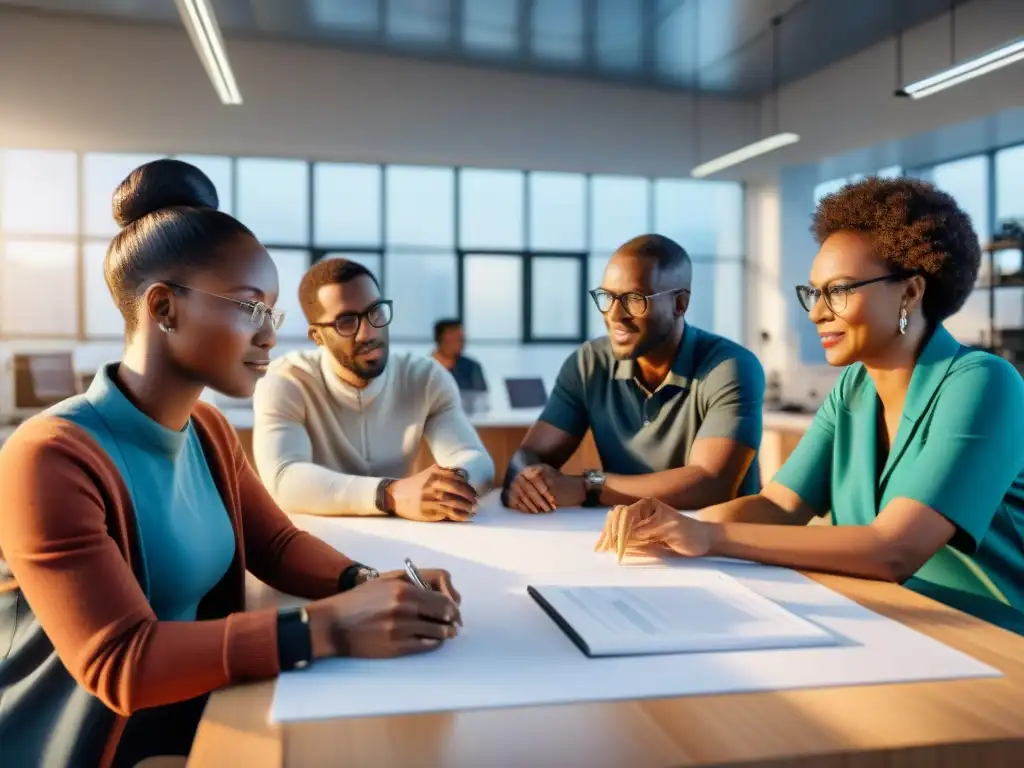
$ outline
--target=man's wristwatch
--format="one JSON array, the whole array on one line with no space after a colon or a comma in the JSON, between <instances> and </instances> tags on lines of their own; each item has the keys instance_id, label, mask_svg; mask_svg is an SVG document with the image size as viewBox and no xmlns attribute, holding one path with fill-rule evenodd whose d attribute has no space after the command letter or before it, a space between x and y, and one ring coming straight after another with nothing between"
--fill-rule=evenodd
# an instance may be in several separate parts
<instances>
[{"instance_id":1,"label":"man's wristwatch","mask_svg":"<svg viewBox=\"0 0 1024 768\"><path fill-rule=\"evenodd\" d=\"M339 592L345 592L368 581L378 578L380 573L377 570L359 563L354 563L342 571L338 582Z\"/></svg>"},{"instance_id":2,"label":"man's wristwatch","mask_svg":"<svg viewBox=\"0 0 1024 768\"><path fill-rule=\"evenodd\" d=\"M390 489L397 480L385 477L377 486L375 498L375 506L380 511L393 516L395 513L390 495Z\"/></svg>"},{"instance_id":3,"label":"man's wristwatch","mask_svg":"<svg viewBox=\"0 0 1024 768\"><path fill-rule=\"evenodd\" d=\"M606 478L604 473L600 470L592 469L588 469L583 472L584 485L585 489L585 498L583 506L588 507L594 507L599 506L601 494L605 485Z\"/></svg>"},{"instance_id":4,"label":"man's wristwatch","mask_svg":"<svg viewBox=\"0 0 1024 768\"><path fill-rule=\"evenodd\" d=\"M279 669L283 671L306 668L312 660L312 645L308 613L304 607L281 609L277 617L277 645Z\"/></svg>"}]
</instances>

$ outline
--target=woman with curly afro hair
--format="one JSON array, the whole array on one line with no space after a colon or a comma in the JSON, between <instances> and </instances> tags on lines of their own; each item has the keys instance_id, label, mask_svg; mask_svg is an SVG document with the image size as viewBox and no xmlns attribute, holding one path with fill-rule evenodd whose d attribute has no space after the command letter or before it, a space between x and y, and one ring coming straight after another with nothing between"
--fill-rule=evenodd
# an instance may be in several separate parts
<instances>
[{"instance_id":1,"label":"woman with curly afro hair","mask_svg":"<svg viewBox=\"0 0 1024 768\"><path fill-rule=\"evenodd\" d=\"M656 545L679 556L727 555L787 567L897 582L960 609L1024 635L1024 380L1010 364L995 355L960 345L942 324L963 306L975 283L982 254L969 218L950 196L919 180L870 178L847 186L819 202L812 227L820 247L810 271L809 284L797 287L797 296L817 328L829 365L846 367L793 454L761 493L704 509L695 521L652 499L611 510L605 538L628 548ZM814 516L831 512L833 526L807 526Z\"/></svg>"}]
</instances>

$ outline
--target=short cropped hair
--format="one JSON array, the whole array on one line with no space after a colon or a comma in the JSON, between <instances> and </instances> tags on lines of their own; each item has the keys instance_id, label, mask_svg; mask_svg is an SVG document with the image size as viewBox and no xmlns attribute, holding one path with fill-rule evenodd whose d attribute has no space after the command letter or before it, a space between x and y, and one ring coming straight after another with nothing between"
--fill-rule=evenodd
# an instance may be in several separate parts
<instances>
[{"instance_id":1,"label":"short cropped hair","mask_svg":"<svg viewBox=\"0 0 1024 768\"><path fill-rule=\"evenodd\" d=\"M360 263L341 258L328 258L318 262L304 274L299 287L299 302L308 323L314 323L324 309L318 299L319 289L326 285L343 284L364 276L369 277L379 289L379 282L372 272Z\"/></svg>"},{"instance_id":2,"label":"short cropped hair","mask_svg":"<svg viewBox=\"0 0 1024 768\"><path fill-rule=\"evenodd\" d=\"M822 199L813 217L812 231L819 245L833 233L846 231L862 233L870 237L876 252L896 273L917 273L923 275L926 286L921 308L926 320L933 325L956 313L964 304L974 287L981 262L981 248L970 218L950 196L929 183L911 178L869 178L848 185Z\"/></svg>"},{"instance_id":3,"label":"short cropped hair","mask_svg":"<svg viewBox=\"0 0 1024 768\"><path fill-rule=\"evenodd\" d=\"M460 320L453 318L445 318L437 321L434 326L434 340L435 344L439 343L446 332L451 329L461 328L463 324Z\"/></svg>"},{"instance_id":4,"label":"short cropped hair","mask_svg":"<svg viewBox=\"0 0 1024 768\"><path fill-rule=\"evenodd\" d=\"M688 284L690 280L692 272L691 260L685 249L675 241L665 236L657 234L645 234L633 238L619 247L617 252L649 258L655 261L658 273L670 273L679 272Z\"/></svg>"}]
</instances>

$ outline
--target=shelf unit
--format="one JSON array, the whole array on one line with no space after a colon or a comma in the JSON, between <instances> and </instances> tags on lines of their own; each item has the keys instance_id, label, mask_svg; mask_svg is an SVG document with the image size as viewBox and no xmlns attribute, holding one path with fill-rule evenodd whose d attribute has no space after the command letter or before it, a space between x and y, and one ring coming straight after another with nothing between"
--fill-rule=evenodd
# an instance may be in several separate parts
<instances>
[{"instance_id":1,"label":"shelf unit","mask_svg":"<svg viewBox=\"0 0 1024 768\"><path fill-rule=\"evenodd\" d=\"M1024 290L1024 243L1008 240L999 240L987 244L984 249L988 265L988 306L989 322L988 345L993 352L1007 358L1020 369L1024 366L1024 316L1017 327L996 328L995 300L996 290L1002 288L1016 288ZM996 254L1005 251L1018 251L1022 253L1020 268L1015 272L1003 276L998 273L996 267Z\"/></svg>"}]
</instances>

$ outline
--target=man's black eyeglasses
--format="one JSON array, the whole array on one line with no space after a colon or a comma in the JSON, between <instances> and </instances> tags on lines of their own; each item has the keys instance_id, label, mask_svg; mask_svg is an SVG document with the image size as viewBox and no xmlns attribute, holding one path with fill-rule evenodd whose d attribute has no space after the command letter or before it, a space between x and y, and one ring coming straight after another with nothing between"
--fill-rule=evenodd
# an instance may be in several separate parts
<instances>
[{"instance_id":1,"label":"man's black eyeglasses","mask_svg":"<svg viewBox=\"0 0 1024 768\"><path fill-rule=\"evenodd\" d=\"M916 273L896 273L851 283L839 283L826 285L823 289L808 285L796 285L796 293L799 301L804 310L810 313L819 299L823 297L827 308L834 313L840 313L846 309L849 294L858 289L872 284L886 282L896 282L908 279Z\"/></svg>"},{"instance_id":2,"label":"man's black eyeglasses","mask_svg":"<svg viewBox=\"0 0 1024 768\"><path fill-rule=\"evenodd\" d=\"M364 318L373 328L382 328L388 326L393 318L393 300L383 300L372 305L362 312L354 313L344 313L335 318L333 322L311 323L312 327L333 327L340 336L351 337L357 334Z\"/></svg>"},{"instance_id":3,"label":"man's black eyeglasses","mask_svg":"<svg viewBox=\"0 0 1024 768\"><path fill-rule=\"evenodd\" d=\"M629 292L622 294L615 294L600 287L589 292L599 311L603 314L609 313L617 300L627 315L633 317L640 317L645 315L649 308L650 300L661 296L678 294L684 292L689 293L689 289L675 289L647 295L637 292Z\"/></svg>"}]
</instances>

